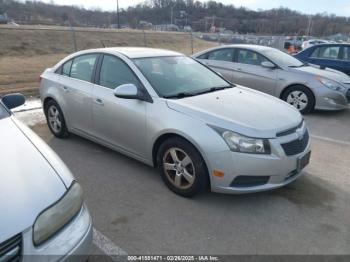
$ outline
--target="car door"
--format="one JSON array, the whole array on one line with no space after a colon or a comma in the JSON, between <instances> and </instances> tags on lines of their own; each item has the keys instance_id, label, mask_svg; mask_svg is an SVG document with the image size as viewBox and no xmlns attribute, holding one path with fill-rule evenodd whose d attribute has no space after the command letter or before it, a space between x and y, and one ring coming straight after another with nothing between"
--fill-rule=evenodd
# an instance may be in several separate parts
<instances>
[{"instance_id":1,"label":"car door","mask_svg":"<svg viewBox=\"0 0 350 262\"><path fill-rule=\"evenodd\" d=\"M139 157L145 157L146 119L146 108L147 102L134 99L126 99L115 97L113 92L115 88L123 84L134 84L139 88L144 88L139 79L128 65L120 58L112 55L105 54L101 58L95 85L93 89L93 116L94 136L102 141L102 142Z\"/></svg>"},{"instance_id":2,"label":"car door","mask_svg":"<svg viewBox=\"0 0 350 262\"><path fill-rule=\"evenodd\" d=\"M323 45L316 48L315 49L311 55L309 59L310 63L318 65L322 67L326 67L331 68L342 71L342 66L340 60L340 46L338 45L330 45L332 46L327 45Z\"/></svg>"},{"instance_id":3,"label":"car door","mask_svg":"<svg viewBox=\"0 0 350 262\"><path fill-rule=\"evenodd\" d=\"M265 93L273 95L275 91L277 80L277 68L267 68L262 66L262 62L271 62L262 55L254 51L246 49L237 49L235 57L234 69L233 76L233 82L238 84L252 88Z\"/></svg>"},{"instance_id":4,"label":"car door","mask_svg":"<svg viewBox=\"0 0 350 262\"><path fill-rule=\"evenodd\" d=\"M233 72L233 66L234 48L221 48L223 49L218 49L207 53L200 56L197 59L201 62L205 64L215 71L219 73L227 80L231 82L232 82Z\"/></svg>"},{"instance_id":5,"label":"car door","mask_svg":"<svg viewBox=\"0 0 350 262\"><path fill-rule=\"evenodd\" d=\"M62 73L59 83L63 90L64 108L65 117L69 127L85 133L91 133L92 127L92 93L94 84L92 82L93 77L98 54L88 54L84 55L81 55L65 63L62 68Z\"/></svg>"}]
</instances>

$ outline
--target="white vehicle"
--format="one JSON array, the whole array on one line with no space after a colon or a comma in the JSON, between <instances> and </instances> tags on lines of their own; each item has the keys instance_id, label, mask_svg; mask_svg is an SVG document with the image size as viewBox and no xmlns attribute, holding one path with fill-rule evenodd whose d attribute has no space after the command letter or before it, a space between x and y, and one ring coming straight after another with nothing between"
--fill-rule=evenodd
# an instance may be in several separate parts
<instances>
[{"instance_id":1,"label":"white vehicle","mask_svg":"<svg viewBox=\"0 0 350 262\"><path fill-rule=\"evenodd\" d=\"M325 44L330 42L328 40L316 39L310 39L312 40L308 40L303 42L301 47L302 47L303 50L307 49L309 47L320 44Z\"/></svg>"},{"instance_id":2,"label":"white vehicle","mask_svg":"<svg viewBox=\"0 0 350 262\"><path fill-rule=\"evenodd\" d=\"M81 186L77 183L68 169L55 153L36 135L27 127L13 117L9 109L22 105L24 101L24 96L17 94L11 94L3 97L0 101L0 146L1 150L0 163L0 207L1 211L0 220L0 262L17 261L65 261L70 259L72 255L79 255L74 257L78 261L86 261L92 241L92 224L90 215L84 203Z\"/></svg>"}]
</instances>

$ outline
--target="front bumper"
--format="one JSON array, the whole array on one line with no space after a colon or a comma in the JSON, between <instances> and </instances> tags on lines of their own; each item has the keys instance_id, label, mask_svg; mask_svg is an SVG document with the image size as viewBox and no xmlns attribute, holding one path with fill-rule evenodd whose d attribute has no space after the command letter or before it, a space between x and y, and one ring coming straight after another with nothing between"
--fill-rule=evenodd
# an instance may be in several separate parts
<instances>
[{"instance_id":1,"label":"front bumper","mask_svg":"<svg viewBox=\"0 0 350 262\"><path fill-rule=\"evenodd\" d=\"M298 160L310 152L310 139L308 139L307 145L303 151L295 155L287 156L281 145L282 144L298 139L298 133L294 133L292 134L274 139L270 139L271 151L271 155L248 154L233 152L229 150L209 155L209 165L210 174L211 188L212 192L237 194L244 193L250 193L269 190L285 186L295 180L302 174L301 170L298 170ZM249 185L238 186L233 182L240 178L253 178L257 183ZM219 170L224 173L224 177L217 177L213 175L214 170Z\"/></svg>"},{"instance_id":2,"label":"front bumper","mask_svg":"<svg viewBox=\"0 0 350 262\"><path fill-rule=\"evenodd\" d=\"M68 224L55 235L43 244L37 247L33 246L33 232L31 228L24 232L23 233L23 262L40 261L50 262L53 261L85 261L87 260L92 242L92 222L91 217L86 206L84 205L77 216Z\"/></svg>"},{"instance_id":3,"label":"front bumper","mask_svg":"<svg viewBox=\"0 0 350 262\"><path fill-rule=\"evenodd\" d=\"M350 99L350 89L349 89L345 92L344 93L330 90L324 87L324 88L316 93L314 91L316 99L315 109L322 110L341 110L345 109L349 107Z\"/></svg>"}]
</instances>

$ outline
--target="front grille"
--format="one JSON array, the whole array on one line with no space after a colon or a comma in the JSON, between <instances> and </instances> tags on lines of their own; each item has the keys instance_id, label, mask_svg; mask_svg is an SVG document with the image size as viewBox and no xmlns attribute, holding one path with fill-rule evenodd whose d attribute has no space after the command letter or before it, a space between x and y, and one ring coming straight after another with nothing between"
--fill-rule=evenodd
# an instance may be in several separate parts
<instances>
[{"instance_id":1,"label":"front grille","mask_svg":"<svg viewBox=\"0 0 350 262\"><path fill-rule=\"evenodd\" d=\"M346 95L348 104L349 102L350 104L350 89L348 89Z\"/></svg>"},{"instance_id":2,"label":"front grille","mask_svg":"<svg viewBox=\"0 0 350 262\"><path fill-rule=\"evenodd\" d=\"M7 240L2 243L0 243L0 261L3 262L16 262L21 260L22 246L22 236L23 235L19 234Z\"/></svg>"},{"instance_id":3,"label":"front grille","mask_svg":"<svg viewBox=\"0 0 350 262\"><path fill-rule=\"evenodd\" d=\"M307 130L306 131L301 139L297 139L295 140L281 145L285 152L287 156L295 155L303 152L306 148L308 144L309 140L309 134Z\"/></svg>"},{"instance_id":4,"label":"front grille","mask_svg":"<svg viewBox=\"0 0 350 262\"><path fill-rule=\"evenodd\" d=\"M233 187L250 187L259 186L263 185L267 183L269 179L269 176L237 176L232 182L230 186Z\"/></svg>"}]
</instances>

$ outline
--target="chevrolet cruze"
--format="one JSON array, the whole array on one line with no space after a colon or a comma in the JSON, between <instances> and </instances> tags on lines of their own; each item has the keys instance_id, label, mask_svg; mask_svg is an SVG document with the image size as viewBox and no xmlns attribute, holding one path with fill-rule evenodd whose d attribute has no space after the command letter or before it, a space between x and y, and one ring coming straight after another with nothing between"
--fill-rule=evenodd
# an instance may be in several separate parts
<instances>
[{"instance_id":1,"label":"chevrolet cruze","mask_svg":"<svg viewBox=\"0 0 350 262\"><path fill-rule=\"evenodd\" d=\"M67 57L41 75L41 97L49 128L54 135L61 138L67 137L72 132L158 168L165 183L172 191L183 196L192 196L209 187L215 192L232 193L254 192L281 187L296 179L310 160L310 146L308 130L298 110L277 98L240 86L233 85L216 73L193 59L172 51L142 48L104 48L77 52Z\"/></svg>"},{"instance_id":2,"label":"chevrolet cruze","mask_svg":"<svg viewBox=\"0 0 350 262\"><path fill-rule=\"evenodd\" d=\"M77 261L85 261L89 253L90 246L92 242L92 229L91 218L83 200L82 188L64 164L52 150L37 136L31 130L14 118L9 109L16 107L24 103L24 96L17 94L11 94L3 97L0 101L0 146L1 150L0 165L0 197L1 201L0 206L1 210L0 221L0 261L66 261L74 255Z\"/></svg>"}]
</instances>

